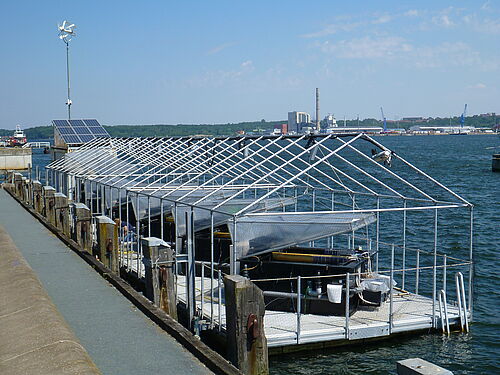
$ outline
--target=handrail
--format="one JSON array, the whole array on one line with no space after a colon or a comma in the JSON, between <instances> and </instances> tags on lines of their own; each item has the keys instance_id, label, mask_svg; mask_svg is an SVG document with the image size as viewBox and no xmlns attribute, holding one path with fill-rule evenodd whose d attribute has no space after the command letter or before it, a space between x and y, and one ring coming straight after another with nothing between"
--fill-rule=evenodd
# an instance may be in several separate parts
<instances>
[{"instance_id":1,"label":"handrail","mask_svg":"<svg viewBox=\"0 0 500 375\"><path fill-rule=\"evenodd\" d=\"M446 292L442 289L441 288L439 295L439 304L440 316L442 331L444 333L450 334L450 330L449 323L447 305ZM443 314L443 308L444 310L444 317Z\"/></svg>"},{"instance_id":2,"label":"handrail","mask_svg":"<svg viewBox=\"0 0 500 375\"><path fill-rule=\"evenodd\" d=\"M461 327L462 331L469 332L468 318L467 313L467 308L465 292L464 286L463 275L460 271L455 274L456 287L457 291L457 298L459 310L460 322Z\"/></svg>"}]
</instances>

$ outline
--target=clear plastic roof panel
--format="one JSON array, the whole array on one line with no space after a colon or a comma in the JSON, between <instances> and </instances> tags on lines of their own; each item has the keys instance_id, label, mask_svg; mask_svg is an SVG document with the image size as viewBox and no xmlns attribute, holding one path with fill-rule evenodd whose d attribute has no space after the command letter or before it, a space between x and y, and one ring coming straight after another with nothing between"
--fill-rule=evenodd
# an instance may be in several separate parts
<instances>
[{"instance_id":1,"label":"clear plastic roof panel","mask_svg":"<svg viewBox=\"0 0 500 375\"><path fill-rule=\"evenodd\" d=\"M339 234L351 232L362 228L376 221L375 214L357 213L311 212L309 213L301 213L251 214L236 218L236 226L229 225L230 233L237 250L237 258L243 258L293 246Z\"/></svg>"}]
</instances>

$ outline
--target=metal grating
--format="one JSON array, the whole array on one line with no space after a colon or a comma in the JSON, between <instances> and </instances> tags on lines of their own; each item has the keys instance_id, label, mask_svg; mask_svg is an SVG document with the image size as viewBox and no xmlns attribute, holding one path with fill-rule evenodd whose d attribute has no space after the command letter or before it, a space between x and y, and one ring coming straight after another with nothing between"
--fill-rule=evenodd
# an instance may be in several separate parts
<instances>
[{"instance_id":1,"label":"metal grating","mask_svg":"<svg viewBox=\"0 0 500 375\"><path fill-rule=\"evenodd\" d=\"M95 138L110 137L109 133L108 133L96 119L76 119L74 120L53 120L53 124L63 139L67 144L81 144L89 142L95 139Z\"/></svg>"}]
</instances>

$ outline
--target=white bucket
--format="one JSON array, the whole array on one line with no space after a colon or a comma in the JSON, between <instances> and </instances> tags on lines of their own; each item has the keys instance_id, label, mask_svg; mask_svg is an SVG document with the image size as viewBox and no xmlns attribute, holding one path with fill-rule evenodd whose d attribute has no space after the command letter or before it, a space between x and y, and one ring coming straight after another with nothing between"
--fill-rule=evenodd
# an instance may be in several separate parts
<instances>
[{"instance_id":1,"label":"white bucket","mask_svg":"<svg viewBox=\"0 0 500 375\"><path fill-rule=\"evenodd\" d=\"M327 284L327 293L329 302L334 303L341 303L342 295L342 285Z\"/></svg>"}]
</instances>

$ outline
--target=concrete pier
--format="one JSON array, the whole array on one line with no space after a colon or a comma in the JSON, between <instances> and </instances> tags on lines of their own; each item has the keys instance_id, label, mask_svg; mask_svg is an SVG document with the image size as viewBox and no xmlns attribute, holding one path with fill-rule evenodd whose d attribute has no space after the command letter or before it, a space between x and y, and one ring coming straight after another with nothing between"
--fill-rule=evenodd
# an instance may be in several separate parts
<instances>
[{"instance_id":1,"label":"concrete pier","mask_svg":"<svg viewBox=\"0 0 500 375\"><path fill-rule=\"evenodd\" d=\"M168 334L161 330L98 274L82 259L66 246L45 227L35 219L4 191L0 189L0 222L36 274L55 306L102 373L107 374L179 374L183 373L196 374L208 374L213 373Z\"/></svg>"},{"instance_id":2,"label":"concrete pier","mask_svg":"<svg viewBox=\"0 0 500 375\"><path fill-rule=\"evenodd\" d=\"M98 369L47 295L35 274L19 251L6 231L0 225L0 302L0 373L13 375L30 374L100 374Z\"/></svg>"}]
</instances>

